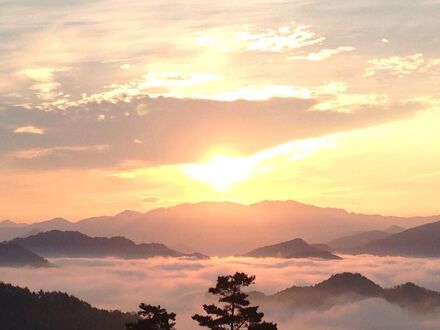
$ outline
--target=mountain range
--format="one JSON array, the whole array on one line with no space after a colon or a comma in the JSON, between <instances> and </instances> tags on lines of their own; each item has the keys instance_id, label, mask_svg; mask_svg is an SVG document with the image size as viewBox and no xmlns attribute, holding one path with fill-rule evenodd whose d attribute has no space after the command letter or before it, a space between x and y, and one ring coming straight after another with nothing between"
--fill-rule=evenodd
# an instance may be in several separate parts
<instances>
[{"instance_id":1,"label":"mountain range","mask_svg":"<svg viewBox=\"0 0 440 330\"><path fill-rule=\"evenodd\" d=\"M23 248L46 257L92 257L96 258L103 257L136 258L146 258L158 256L167 257L189 257L199 259L203 259L207 257L198 253L187 254L171 249L160 243L136 244L132 241L123 237L90 237L79 232L75 231L65 231L53 230L48 232L40 233L23 238L16 238L8 243Z\"/></svg>"},{"instance_id":2,"label":"mountain range","mask_svg":"<svg viewBox=\"0 0 440 330\"><path fill-rule=\"evenodd\" d=\"M415 227L386 237L382 239L375 240L366 244L353 248L348 252L355 253L364 253L378 255L390 255L416 257L440 257L440 221L436 222L430 223Z\"/></svg>"},{"instance_id":3,"label":"mountain range","mask_svg":"<svg viewBox=\"0 0 440 330\"><path fill-rule=\"evenodd\" d=\"M401 227L396 226L392 226L383 230L376 230L366 231L345 236L331 241L326 244L330 247L330 249L337 251L346 251L365 245L374 241L385 238L397 233L401 232L406 229Z\"/></svg>"},{"instance_id":4,"label":"mountain range","mask_svg":"<svg viewBox=\"0 0 440 330\"><path fill-rule=\"evenodd\" d=\"M408 309L420 312L432 312L437 311L440 307L440 293L435 291L428 290L409 282L392 288L383 288L369 279L358 273L349 273L347 272L333 275L328 279L315 285L302 287L295 286L281 291L272 295L268 295L258 292L252 292L250 296L253 302L261 304L263 309L267 308L288 309L294 310L296 308L328 308L338 304L357 301L372 298L379 298Z\"/></svg>"},{"instance_id":5,"label":"mountain range","mask_svg":"<svg viewBox=\"0 0 440 330\"><path fill-rule=\"evenodd\" d=\"M331 259L342 259L337 256L326 250L321 249L318 247L310 245L302 239L298 238L296 239L255 249L243 255L247 257L262 258L274 257L281 258L308 258Z\"/></svg>"},{"instance_id":6,"label":"mountain range","mask_svg":"<svg viewBox=\"0 0 440 330\"><path fill-rule=\"evenodd\" d=\"M266 201L247 205L228 202L203 202L195 204L185 204L164 208L159 208L143 213L132 211L125 211L114 216L93 217L74 222L59 218L32 224L14 223L10 221L0 223L0 240L6 240L51 230L78 231L91 236L123 236L138 243L152 241L161 242L174 249L186 252L197 251L211 255L232 255L239 251L248 251L257 246L269 245L270 241L281 242L290 240L294 237L300 237L310 242L327 242L345 235L383 228L394 225L405 227L412 227L440 219L440 216L424 217L400 217L357 214L334 208L324 208L308 205L293 201Z\"/></svg>"}]
</instances>

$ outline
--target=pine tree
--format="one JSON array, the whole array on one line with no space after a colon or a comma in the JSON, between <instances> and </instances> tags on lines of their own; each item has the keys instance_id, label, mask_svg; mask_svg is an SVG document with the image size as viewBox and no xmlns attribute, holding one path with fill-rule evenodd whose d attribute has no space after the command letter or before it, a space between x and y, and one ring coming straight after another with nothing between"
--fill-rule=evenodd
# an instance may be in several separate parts
<instances>
[{"instance_id":1,"label":"pine tree","mask_svg":"<svg viewBox=\"0 0 440 330\"><path fill-rule=\"evenodd\" d=\"M209 292L219 297L218 301L223 305L219 307L213 304L202 306L207 315L201 315L197 314L192 317L201 326L207 327L214 330L238 330L242 329L255 330L277 330L276 324L262 321L264 313L258 311L259 306L251 306L246 293L242 292L242 288L252 285L255 280L255 276L250 276L244 273L237 272L233 275L223 276L218 277L216 286L209 289Z\"/></svg>"},{"instance_id":2,"label":"pine tree","mask_svg":"<svg viewBox=\"0 0 440 330\"><path fill-rule=\"evenodd\" d=\"M138 313L139 318L137 323L130 323L126 325L127 330L175 330L175 323L176 313L168 313L165 309L160 306L154 306L141 303L139 306L140 310Z\"/></svg>"}]
</instances>

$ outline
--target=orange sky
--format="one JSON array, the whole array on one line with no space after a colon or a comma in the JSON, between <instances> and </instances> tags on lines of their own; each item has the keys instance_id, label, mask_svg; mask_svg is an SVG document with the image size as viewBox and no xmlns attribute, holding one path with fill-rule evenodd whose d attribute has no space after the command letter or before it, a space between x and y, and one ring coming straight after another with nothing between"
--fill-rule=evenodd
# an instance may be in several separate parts
<instances>
[{"instance_id":1,"label":"orange sky","mask_svg":"<svg viewBox=\"0 0 440 330\"><path fill-rule=\"evenodd\" d=\"M278 3L251 1L213 3L170 1L157 2L109 0L73 3L7 3L3 5L5 22L0 29L0 73L9 79L0 79L0 218L27 221L63 216L73 220L92 215L113 214L125 209L146 210L157 207L204 200L230 200L247 204L266 199L291 199L322 206L334 206L357 212L402 215L440 214L437 194L440 184L440 89L440 42L437 37L438 21L434 14L440 5L429 1L417 3L354 1L349 4L321 1Z\"/></svg>"}]
</instances>

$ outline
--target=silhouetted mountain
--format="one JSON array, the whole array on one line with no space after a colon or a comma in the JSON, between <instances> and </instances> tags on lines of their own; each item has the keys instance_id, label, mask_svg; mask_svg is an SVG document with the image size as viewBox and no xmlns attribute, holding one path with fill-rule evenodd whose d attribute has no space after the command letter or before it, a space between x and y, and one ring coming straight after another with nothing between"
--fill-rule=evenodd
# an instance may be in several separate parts
<instances>
[{"instance_id":1,"label":"silhouetted mountain","mask_svg":"<svg viewBox=\"0 0 440 330\"><path fill-rule=\"evenodd\" d=\"M316 243L318 244L309 244L313 247L318 249L319 250L325 251L332 252L332 248L329 245L321 243Z\"/></svg>"},{"instance_id":2,"label":"silhouetted mountain","mask_svg":"<svg viewBox=\"0 0 440 330\"><path fill-rule=\"evenodd\" d=\"M327 243L329 247L333 250L346 252L365 245L371 242L388 237L392 235L407 230L404 228L396 225L392 225L383 230L374 230L357 233L345 236L331 241Z\"/></svg>"},{"instance_id":3,"label":"silhouetted mountain","mask_svg":"<svg viewBox=\"0 0 440 330\"><path fill-rule=\"evenodd\" d=\"M63 218L56 218L48 220L31 224L20 223L16 223L11 221L5 222L1 222L4 224L0 228L0 241L5 241L13 239L19 237L24 237L32 235L37 233L42 232L53 230L72 230L75 225L67 220Z\"/></svg>"},{"instance_id":4,"label":"silhouetted mountain","mask_svg":"<svg viewBox=\"0 0 440 330\"><path fill-rule=\"evenodd\" d=\"M0 282L0 329L5 330L61 330L123 330L127 322L133 321L134 317L129 314L116 311L108 311L95 308L87 303L65 293L57 292L32 292L27 289L14 286Z\"/></svg>"},{"instance_id":5,"label":"silhouetted mountain","mask_svg":"<svg viewBox=\"0 0 440 330\"><path fill-rule=\"evenodd\" d=\"M52 257L108 257L110 256L124 258L147 258L156 256L173 257L181 257L185 256L197 258L202 258L202 254L186 254L170 249L164 245L159 243L141 244L135 244L134 242L123 237L113 237L109 238L103 237L90 237L79 232L73 231L62 231L54 230L48 232L40 233L24 238L17 238L11 241L11 243L17 244L43 256Z\"/></svg>"},{"instance_id":6,"label":"silhouetted mountain","mask_svg":"<svg viewBox=\"0 0 440 330\"><path fill-rule=\"evenodd\" d=\"M33 229L24 235L20 237L24 237L23 238L35 235L41 232L39 229L35 228Z\"/></svg>"},{"instance_id":7,"label":"silhouetted mountain","mask_svg":"<svg viewBox=\"0 0 440 330\"><path fill-rule=\"evenodd\" d=\"M333 259L341 259L341 258L327 251L319 249L310 245L301 239L297 238L297 239L292 240L276 244L255 249L243 255L248 257L263 258L269 257L288 258L310 258Z\"/></svg>"},{"instance_id":8,"label":"silhouetted mountain","mask_svg":"<svg viewBox=\"0 0 440 330\"><path fill-rule=\"evenodd\" d=\"M392 235L393 234L388 232L377 230L371 230L373 231L368 231L346 236L333 240L327 243L333 250L338 251L344 251L354 249L379 239L383 239L384 238Z\"/></svg>"},{"instance_id":9,"label":"silhouetted mountain","mask_svg":"<svg viewBox=\"0 0 440 330\"><path fill-rule=\"evenodd\" d=\"M440 293L438 292L425 289L410 282L395 287L390 289L385 289L385 299L390 302L395 303L403 307L409 308L422 311L429 311L438 309L440 306Z\"/></svg>"},{"instance_id":10,"label":"silhouetted mountain","mask_svg":"<svg viewBox=\"0 0 440 330\"><path fill-rule=\"evenodd\" d=\"M244 205L227 202L205 202L194 204L183 204L166 208L158 208L142 214L131 211L125 211L114 216L106 216L87 218L76 223L62 222L45 222L26 225L22 228L0 228L0 240L6 240L27 235L34 229L42 232L55 229L64 230L75 230L91 236L124 236L136 242L159 241L172 248L185 247L191 251L199 251L212 255L231 255L238 251L248 251L257 246L261 246L267 242L268 232L272 240L280 242L286 241L294 237L301 237L308 241L319 242L326 242L348 233L364 231L395 225L411 227L434 221L435 217L416 217L408 218L350 213L340 209L316 207L292 201L266 201L250 205ZM228 234L226 239L224 234L226 229Z\"/></svg>"},{"instance_id":11,"label":"silhouetted mountain","mask_svg":"<svg viewBox=\"0 0 440 330\"><path fill-rule=\"evenodd\" d=\"M348 293L353 294L357 294L367 296L377 296L381 294L382 288L378 285L364 276L358 273L352 273L347 272L333 275L328 279L315 285L314 288L315 290L320 291L333 296L340 295Z\"/></svg>"},{"instance_id":12,"label":"silhouetted mountain","mask_svg":"<svg viewBox=\"0 0 440 330\"><path fill-rule=\"evenodd\" d=\"M392 225L390 226L383 230L383 231L393 234L405 231L407 229L405 228L400 226L394 225Z\"/></svg>"},{"instance_id":13,"label":"silhouetted mountain","mask_svg":"<svg viewBox=\"0 0 440 330\"><path fill-rule=\"evenodd\" d=\"M143 215L144 214L136 211L128 210L124 210L126 211L121 212L116 215L116 217L121 217L132 218L139 217Z\"/></svg>"},{"instance_id":14,"label":"silhouetted mountain","mask_svg":"<svg viewBox=\"0 0 440 330\"><path fill-rule=\"evenodd\" d=\"M18 267L21 266L43 267L47 267L50 265L47 260L17 244L4 243L0 243L0 266Z\"/></svg>"},{"instance_id":15,"label":"silhouetted mountain","mask_svg":"<svg viewBox=\"0 0 440 330\"><path fill-rule=\"evenodd\" d=\"M391 303L414 310L424 312L430 312L440 308L440 293L422 288L412 283L408 283L387 289L381 287L372 281L358 273L340 273L332 276L328 279L313 286L299 287L295 286L281 291L273 295L268 296L258 292L253 292L250 297L254 303L262 304L264 308L268 307L288 309L293 308L327 308L337 304L356 301L374 297L381 298Z\"/></svg>"},{"instance_id":16,"label":"silhouetted mountain","mask_svg":"<svg viewBox=\"0 0 440 330\"><path fill-rule=\"evenodd\" d=\"M23 224L18 224L10 220L2 220L4 221L0 221L0 228L19 228L27 225Z\"/></svg>"},{"instance_id":17,"label":"silhouetted mountain","mask_svg":"<svg viewBox=\"0 0 440 330\"><path fill-rule=\"evenodd\" d=\"M440 257L440 221L431 223L411 228L399 233L391 235L383 239L377 240L358 248L354 248L352 252L357 253L365 253L377 255L393 255L419 257Z\"/></svg>"}]
</instances>

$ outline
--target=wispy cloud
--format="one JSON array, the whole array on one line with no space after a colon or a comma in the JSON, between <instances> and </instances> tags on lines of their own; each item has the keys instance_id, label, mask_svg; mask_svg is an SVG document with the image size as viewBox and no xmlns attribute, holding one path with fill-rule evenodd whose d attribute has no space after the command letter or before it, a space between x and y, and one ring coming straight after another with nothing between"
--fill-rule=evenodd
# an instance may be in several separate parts
<instances>
[{"instance_id":1,"label":"wispy cloud","mask_svg":"<svg viewBox=\"0 0 440 330\"><path fill-rule=\"evenodd\" d=\"M30 126L24 126L14 129L14 133L23 133L38 134L40 135L45 133L45 130L41 128L36 127L32 125L28 125Z\"/></svg>"},{"instance_id":2,"label":"wispy cloud","mask_svg":"<svg viewBox=\"0 0 440 330\"><path fill-rule=\"evenodd\" d=\"M248 51L270 52L279 53L289 53L294 50L308 46L320 44L325 40L325 37L317 35L315 32L310 31L310 26L302 25L296 27L284 26L277 29L269 29L259 32L242 32L239 37L241 41L245 44Z\"/></svg>"},{"instance_id":3,"label":"wispy cloud","mask_svg":"<svg viewBox=\"0 0 440 330\"><path fill-rule=\"evenodd\" d=\"M17 151L10 154L11 157L21 159L32 159L46 157L50 155L66 153L71 153L94 152L103 152L108 150L108 145L93 145L91 146L61 146L49 148L37 148Z\"/></svg>"},{"instance_id":4,"label":"wispy cloud","mask_svg":"<svg viewBox=\"0 0 440 330\"><path fill-rule=\"evenodd\" d=\"M347 46L342 46L332 49L322 49L317 52L313 52L306 55L295 55L288 58L288 59L295 60L302 60L317 61L321 61L330 58L331 56L346 52L351 52L357 50L353 47Z\"/></svg>"},{"instance_id":5,"label":"wispy cloud","mask_svg":"<svg viewBox=\"0 0 440 330\"><path fill-rule=\"evenodd\" d=\"M425 72L434 74L438 73L440 66L440 59L426 59L422 53L418 53L413 55L403 57L399 56L391 56L391 57L368 60L371 66L364 70L363 77L369 77L377 74L383 72L402 77L415 73L421 73Z\"/></svg>"},{"instance_id":6,"label":"wispy cloud","mask_svg":"<svg viewBox=\"0 0 440 330\"><path fill-rule=\"evenodd\" d=\"M31 67L21 71L18 73L24 75L33 82L29 89L35 92L35 96L43 102L36 107L46 110L50 108L53 105L60 105L66 102L69 96L64 94L61 90L62 86L61 83L56 80L56 73L72 70L70 67L51 68L49 67Z\"/></svg>"},{"instance_id":7,"label":"wispy cloud","mask_svg":"<svg viewBox=\"0 0 440 330\"><path fill-rule=\"evenodd\" d=\"M410 151L435 150L438 144L436 130L440 120L438 116L418 118L424 112L438 113L440 67L438 29L439 4L434 1L411 2L385 1L372 3L365 0L343 2L318 0L277 2L261 0L211 2L166 0L160 1L122 0L92 1L3 1L0 31L0 76L9 78L0 80L0 180L5 191L15 191L17 195L0 194L1 204L9 207L16 201L15 213L35 215L19 206L20 196L34 196L26 201L38 209L37 201L47 197L41 191L54 182L41 172L68 170L75 179L70 182L90 182L78 190L78 196L100 192L109 201L123 198L126 203L140 208L141 196L158 196L163 200L183 200L192 191L188 187L160 180L160 171L128 188L126 180L107 176L108 171L148 167L152 171L170 164L197 162L218 145L231 147L244 157L294 141L387 123L389 132L387 143L400 131L406 132L388 152L373 157L375 162L393 163L404 152L408 163L406 177L436 170L425 167L438 165L434 151L410 158ZM287 175L277 182L296 182L298 189L277 189L276 198L303 197L296 192L307 190L307 197L332 188L315 186L308 189L296 180L301 168L290 163L283 170ZM337 168L345 167L344 174L366 163L371 142L383 147L369 137L357 141L356 151L366 155L362 164L340 156ZM435 183L421 187L424 212L433 212L439 208L430 197ZM336 171L327 177L316 164L308 164L309 171L302 178L341 180ZM342 194L326 202L360 209L367 202L353 201L351 194ZM135 189L122 197L106 181L125 181L118 188ZM335 183L336 187L363 185L357 172L350 182ZM407 191L417 195L417 190L407 187L382 193L396 196ZM363 167L363 173L369 173L369 181L377 182L378 173ZM402 119L414 128L402 129ZM167 189L176 193L179 197L161 193ZM376 212L376 203L370 202L371 212ZM108 144L107 150L93 149ZM395 205L395 213L400 213L402 208ZM412 22L401 28L410 16ZM397 174L396 170L381 180ZM246 194L257 194L256 188ZM157 190L147 190L149 184Z\"/></svg>"}]
</instances>

